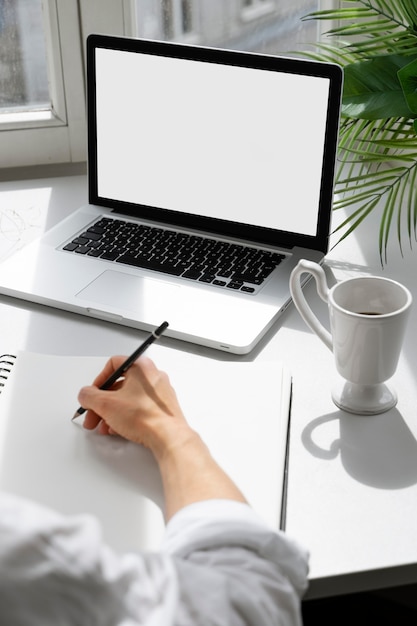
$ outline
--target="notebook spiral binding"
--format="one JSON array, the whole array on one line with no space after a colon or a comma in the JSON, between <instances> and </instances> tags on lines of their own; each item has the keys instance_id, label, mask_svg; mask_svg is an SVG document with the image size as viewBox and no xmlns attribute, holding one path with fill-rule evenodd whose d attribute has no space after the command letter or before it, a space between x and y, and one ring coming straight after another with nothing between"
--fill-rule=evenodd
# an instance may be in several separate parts
<instances>
[{"instance_id":1,"label":"notebook spiral binding","mask_svg":"<svg viewBox=\"0 0 417 626\"><path fill-rule=\"evenodd\" d=\"M15 361L16 357L15 355L8 354L0 355L0 393L4 387Z\"/></svg>"}]
</instances>

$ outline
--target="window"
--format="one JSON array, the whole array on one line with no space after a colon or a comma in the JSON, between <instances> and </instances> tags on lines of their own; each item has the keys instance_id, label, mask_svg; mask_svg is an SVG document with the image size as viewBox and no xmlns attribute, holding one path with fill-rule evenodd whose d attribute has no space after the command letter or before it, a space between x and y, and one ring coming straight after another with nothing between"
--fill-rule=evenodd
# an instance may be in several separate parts
<instances>
[{"instance_id":1,"label":"window","mask_svg":"<svg viewBox=\"0 0 417 626\"><path fill-rule=\"evenodd\" d=\"M194 13L193 0L162 0L161 5L163 31L164 39L171 39L181 40L193 33L194 27Z\"/></svg>"},{"instance_id":2,"label":"window","mask_svg":"<svg viewBox=\"0 0 417 626\"><path fill-rule=\"evenodd\" d=\"M275 11L276 6L276 2L273 0L242 0L242 19L256 19L260 16L266 13ZM300 3L295 2L295 5L300 4ZM281 5L280 10L284 9ZM294 7L294 3L292 6Z\"/></svg>"},{"instance_id":3,"label":"window","mask_svg":"<svg viewBox=\"0 0 417 626\"><path fill-rule=\"evenodd\" d=\"M278 54L287 54L306 42L314 42L317 38L318 22L302 22L301 17L319 8L331 8L336 0L203 0L0 0L0 168L13 168L17 166L86 162L86 135L84 42L88 34L93 32L189 42L197 44Z\"/></svg>"},{"instance_id":4,"label":"window","mask_svg":"<svg viewBox=\"0 0 417 626\"><path fill-rule=\"evenodd\" d=\"M0 62L1 66L0 81L0 109L2 115L26 111L30 109L37 110L44 110L50 106L50 98L48 82L45 34L43 26L42 5L41 0L34 0L30 3L8 0L4 0L0 5Z\"/></svg>"},{"instance_id":5,"label":"window","mask_svg":"<svg viewBox=\"0 0 417 626\"><path fill-rule=\"evenodd\" d=\"M135 34L140 37L165 40L190 41L203 45L246 50L277 54L295 50L303 43L315 41L317 37L317 23L301 21L301 17L323 5L323 0L294 0L287 2L280 0L160 0L153 2L145 2L141 0L134 0L134 10L136 15L135 26Z\"/></svg>"}]
</instances>

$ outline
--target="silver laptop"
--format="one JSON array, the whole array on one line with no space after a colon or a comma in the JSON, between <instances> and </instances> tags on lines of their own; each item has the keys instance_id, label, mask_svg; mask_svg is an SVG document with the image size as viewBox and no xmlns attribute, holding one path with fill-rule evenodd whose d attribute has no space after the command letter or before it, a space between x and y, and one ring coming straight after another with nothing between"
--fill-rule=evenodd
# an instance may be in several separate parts
<instances>
[{"instance_id":1,"label":"silver laptop","mask_svg":"<svg viewBox=\"0 0 417 626\"><path fill-rule=\"evenodd\" d=\"M167 336L239 354L250 352L290 303L288 284L290 272L301 257L320 262L327 253L342 81L342 69L332 64L161 42L93 35L87 41L88 141L89 202L37 240L0 265L0 293L141 329L152 329L166 319L169 323Z\"/></svg>"}]
</instances>

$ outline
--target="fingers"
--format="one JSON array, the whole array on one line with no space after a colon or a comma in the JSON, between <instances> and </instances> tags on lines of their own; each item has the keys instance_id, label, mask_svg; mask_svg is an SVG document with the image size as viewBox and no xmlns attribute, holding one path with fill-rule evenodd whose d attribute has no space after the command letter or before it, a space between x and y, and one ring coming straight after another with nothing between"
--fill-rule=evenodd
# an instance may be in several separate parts
<instances>
[{"instance_id":1,"label":"fingers","mask_svg":"<svg viewBox=\"0 0 417 626\"><path fill-rule=\"evenodd\" d=\"M84 419L83 425L85 429L91 430L95 429L103 419L91 407L96 405L95 399L97 388L92 386L88 387L85 387L81 389L78 395L78 400L81 406L85 409L87 409Z\"/></svg>"},{"instance_id":2,"label":"fingers","mask_svg":"<svg viewBox=\"0 0 417 626\"><path fill-rule=\"evenodd\" d=\"M98 415L92 411L87 411L84 418L83 427L87 430L93 430L97 429L98 434L109 435L118 435L118 433L112 428Z\"/></svg>"},{"instance_id":3,"label":"fingers","mask_svg":"<svg viewBox=\"0 0 417 626\"><path fill-rule=\"evenodd\" d=\"M105 421L111 411L112 395L106 390L105 392L99 389L103 384L125 361L127 357L121 356L114 356L108 360L103 369L94 380L92 385L83 387L78 394L78 400L81 406L87 410L85 416L83 425L85 429L92 430L98 427L98 431L103 434L116 434L116 431L108 426ZM152 378L158 371L152 360L148 358L142 357L134 364L135 373L127 371L125 376L131 376L141 379L142 385L147 378ZM122 379L111 387L111 391L115 391L122 388L124 380Z\"/></svg>"},{"instance_id":4,"label":"fingers","mask_svg":"<svg viewBox=\"0 0 417 626\"><path fill-rule=\"evenodd\" d=\"M101 421L101 417L97 415L97 414L90 410L88 410L85 415L83 425L84 428L90 430L94 430L102 420Z\"/></svg>"},{"instance_id":5,"label":"fingers","mask_svg":"<svg viewBox=\"0 0 417 626\"><path fill-rule=\"evenodd\" d=\"M126 361L126 357L122 356L113 356L108 360L103 369L97 376L94 380L92 384L97 387L101 387L108 378Z\"/></svg>"},{"instance_id":6,"label":"fingers","mask_svg":"<svg viewBox=\"0 0 417 626\"><path fill-rule=\"evenodd\" d=\"M118 433L108 425L102 417L92 409L88 409L84 418L83 427L88 430L93 430L97 428L97 430L100 434L109 435L117 435ZM91 403L95 406L98 403L93 399L97 398L96 389L95 387L84 387L80 392L78 397L85 407Z\"/></svg>"},{"instance_id":7,"label":"fingers","mask_svg":"<svg viewBox=\"0 0 417 626\"><path fill-rule=\"evenodd\" d=\"M101 396L97 393L101 387L108 379L125 361L127 357L121 356L112 356L106 363L102 371L97 375L92 384L92 385L83 387L78 394L78 399L81 405L84 409L88 409L83 426L88 429L92 429L96 428L102 418L100 417L99 410L99 404ZM116 382L112 387L112 389L116 389L120 387L120 382Z\"/></svg>"},{"instance_id":8,"label":"fingers","mask_svg":"<svg viewBox=\"0 0 417 626\"><path fill-rule=\"evenodd\" d=\"M83 387L78 394L80 405L87 410L83 426L89 430L97 429L101 434L118 434L123 437L151 448L168 438L176 429L173 420L178 424L186 422L175 393L166 374L158 369L151 359L144 357L137 360L109 390L97 388L125 361L124 357L112 357L106 364L91 386Z\"/></svg>"}]
</instances>

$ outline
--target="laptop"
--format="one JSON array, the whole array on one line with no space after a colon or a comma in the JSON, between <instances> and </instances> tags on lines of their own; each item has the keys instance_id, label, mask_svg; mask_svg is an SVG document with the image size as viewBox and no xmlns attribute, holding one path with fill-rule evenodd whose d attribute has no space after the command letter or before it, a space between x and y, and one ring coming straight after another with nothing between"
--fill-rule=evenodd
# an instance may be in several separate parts
<instances>
[{"instance_id":1,"label":"laptop","mask_svg":"<svg viewBox=\"0 0 417 626\"><path fill-rule=\"evenodd\" d=\"M87 41L88 203L0 265L0 293L127 326L149 330L168 320L167 336L237 354L250 353L290 303L288 283L291 271L301 257L321 263L328 247L343 71L335 64L171 43L91 34Z\"/></svg>"}]
</instances>

